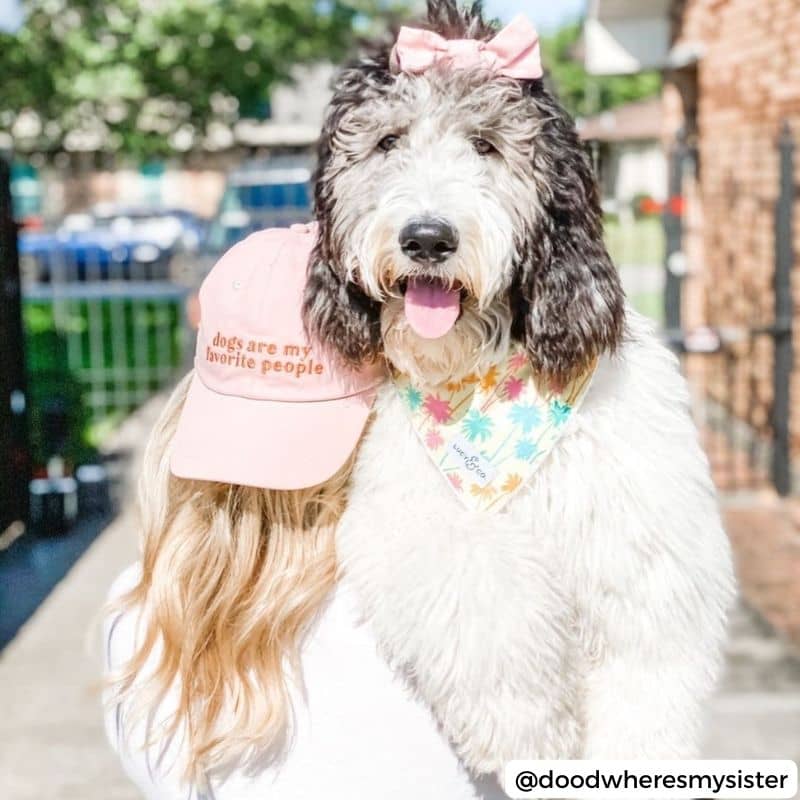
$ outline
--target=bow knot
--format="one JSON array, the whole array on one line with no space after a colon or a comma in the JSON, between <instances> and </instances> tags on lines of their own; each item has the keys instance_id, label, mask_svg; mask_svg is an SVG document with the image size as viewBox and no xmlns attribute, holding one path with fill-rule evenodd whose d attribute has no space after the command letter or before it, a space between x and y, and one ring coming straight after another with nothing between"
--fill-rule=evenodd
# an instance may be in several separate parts
<instances>
[{"instance_id":1,"label":"bow knot","mask_svg":"<svg viewBox=\"0 0 800 800\"><path fill-rule=\"evenodd\" d=\"M502 76L520 79L537 79L543 76L540 54L539 38L534 26L521 14L489 41L470 39L448 40L433 31L405 27L401 29L392 52L391 64L394 71L415 74L422 73L437 63L446 61L453 69L487 68Z\"/></svg>"}]
</instances>

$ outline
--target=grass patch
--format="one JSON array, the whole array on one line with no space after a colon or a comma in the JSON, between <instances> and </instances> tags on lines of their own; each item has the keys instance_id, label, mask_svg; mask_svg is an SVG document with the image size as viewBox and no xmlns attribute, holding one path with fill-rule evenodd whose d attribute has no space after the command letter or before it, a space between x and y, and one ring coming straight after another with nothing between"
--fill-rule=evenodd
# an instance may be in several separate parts
<instances>
[{"instance_id":1,"label":"grass patch","mask_svg":"<svg viewBox=\"0 0 800 800\"><path fill-rule=\"evenodd\" d=\"M663 264L665 256L665 237L662 222L659 217L651 217L620 219L617 216L605 219L605 240L610 255L617 266L631 266Z\"/></svg>"},{"instance_id":2,"label":"grass patch","mask_svg":"<svg viewBox=\"0 0 800 800\"><path fill-rule=\"evenodd\" d=\"M659 292L653 292L649 293L644 293L634 294L628 297L628 301L636 310L658 323L663 325L664 317L664 310L663 293Z\"/></svg>"}]
</instances>

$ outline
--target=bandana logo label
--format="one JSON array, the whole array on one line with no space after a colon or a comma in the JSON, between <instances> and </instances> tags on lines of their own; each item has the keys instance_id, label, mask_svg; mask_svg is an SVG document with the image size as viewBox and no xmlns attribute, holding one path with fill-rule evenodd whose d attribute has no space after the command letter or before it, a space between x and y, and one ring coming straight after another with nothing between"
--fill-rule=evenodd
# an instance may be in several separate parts
<instances>
[{"instance_id":1,"label":"bandana logo label","mask_svg":"<svg viewBox=\"0 0 800 800\"><path fill-rule=\"evenodd\" d=\"M490 466L490 462L486 459L474 448L468 442L465 438L458 436L450 445L450 458L455 461L455 465L465 470L480 488L484 488L491 483L497 472Z\"/></svg>"}]
</instances>

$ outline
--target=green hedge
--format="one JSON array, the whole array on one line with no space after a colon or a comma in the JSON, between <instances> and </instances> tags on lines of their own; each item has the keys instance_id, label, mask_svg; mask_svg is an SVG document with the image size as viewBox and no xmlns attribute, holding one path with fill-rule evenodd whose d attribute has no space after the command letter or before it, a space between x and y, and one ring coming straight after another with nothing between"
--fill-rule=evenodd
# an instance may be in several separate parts
<instances>
[{"instance_id":1,"label":"green hedge","mask_svg":"<svg viewBox=\"0 0 800 800\"><path fill-rule=\"evenodd\" d=\"M129 297L84 297L64 299L27 297L22 305L28 378L29 416L34 464L41 468L53 455L60 455L71 464L85 463L95 457L97 445L105 434L149 396L168 382L183 363L185 342L182 299L171 295L164 299Z\"/></svg>"}]
</instances>

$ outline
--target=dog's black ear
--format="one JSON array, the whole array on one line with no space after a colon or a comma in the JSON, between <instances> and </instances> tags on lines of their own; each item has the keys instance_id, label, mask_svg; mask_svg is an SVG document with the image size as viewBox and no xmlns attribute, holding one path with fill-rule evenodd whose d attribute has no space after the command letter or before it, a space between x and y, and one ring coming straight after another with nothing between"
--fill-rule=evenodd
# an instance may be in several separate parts
<instances>
[{"instance_id":1,"label":"dog's black ear","mask_svg":"<svg viewBox=\"0 0 800 800\"><path fill-rule=\"evenodd\" d=\"M366 98L376 94L389 82L388 53L385 48L371 57L363 59L347 67L340 74L334 87L334 96L327 111L317 150L317 165L314 180L314 212L318 225L319 235L310 258L303 308L304 323L308 335L335 352L348 364L356 366L374 359L379 354L381 346L380 323L380 304L368 297L349 277L341 248L332 233L331 225L336 199L334 188L338 171L346 168L346 164L337 164L333 147L335 133L347 112Z\"/></svg>"},{"instance_id":2,"label":"dog's black ear","mask_svg":"<svg viewBox=\"0 0 800 800\"><path fill-rule=\"evenodd\" d=\"M380 352L380 307L353 284L348 282L338 275L324 254L324 246L318 244L312 253L305 292L303 312L307 334L324 346L330 348L347 364L357 366L374 360Z\"/></svg>"},{"instance_id":3,"label":"dog's black ear","mask_svg":"<svg viewBox=\"0 0 800 800\"><path fill-rule=\"evenodd\" d=\"M580 141L571 119L538 80L526 86L542 122L533 144L533 168L538 211L535 224L518 243L519 259L510 295L513 318L512 336L525 344L536 370L561 386L583 372L599 354L614 351L623 336L625 301L619 275L608 254L603 239L602 216L597 187L590 160Z\"/></svg>"},{"instance_id":4,"label":"dog's black ear","mask_svg":"<svg viewBox=\"0 0 800 800\"><path fill-rule=\"evenodd\" d=\"M355 366L373 360L380 350L380 308L378 303L372 300L355 284L349 280L330 230L330 206L332 202L330 176L326 178L325 167L330 155L325 152L329 145L321 144L315 193L315 214L318 225L318 237L310 257L303 307L303 317L307 334L339 355L345 363Z\"/></svg>"}]
</instances>

